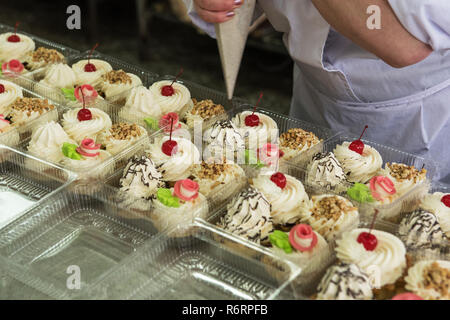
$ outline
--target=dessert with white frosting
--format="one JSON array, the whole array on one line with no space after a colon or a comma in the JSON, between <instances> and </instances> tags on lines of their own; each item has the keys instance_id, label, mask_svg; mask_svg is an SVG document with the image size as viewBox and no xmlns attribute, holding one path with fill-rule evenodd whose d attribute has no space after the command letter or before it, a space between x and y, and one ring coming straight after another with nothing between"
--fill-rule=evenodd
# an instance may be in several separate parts
<instances>
[{"instance_id":1,"label":"dessert with white frosting","mask_svg":"<svg viewBox=\"0 0 450 320\"><path fill-rule=\"evenodd\" d=\"M176 112L182 117L187 110L193 107L193 102L191 99L191 94L187 87L182 84L175 81L164 80L153 83L149 89L152 93L153 96L156 103L160 108L163 115L170 112Z\"/></svg>"},{"instance_id":2,"label":"dessert with white frosting","mask_svg":"<svg viewBox=\"0 0 450 320\"><path fill-rule=\"evenodd\" d=\"M301 217L305 215L310 209L310 201L308 196L301 181L292 176L278 172L271 175L261 175L251 180L252 186L262 193L271 204L271 214L274 227L288 230L300 221Z\"/></svg>"},{"instance_id":3,"label":"dessert with white frosting","mask_svg":"<svg viewBox=\"0 0 450 320\"><path fill-rule=\"evenodd\" d=\"M89 59L87 60L81 60L72 65L72 68L76 76L76 85L82 85L87 84L91 85L97 89L101 87L103 80L102 76L107 73L113 70L111 65L107 62L102 60L96 59ZM92 65L95 67L86 67Z\"/></svg>"},{"instance_id":4,"label":"dessert with white frosting","mask_svg":"<svg viewBox=\"0 0 450 320\"><path fill-rule=\"evenodd\" d=\"M49 113L47 120L56 120L57 114L55 106L46 99L34 98L17 98L9 107L8 117L13 125L18 127L22 125L26 124L38 118L44 114ZM40 124L35 122L33 126L37 126Z\"/></svg>"},{"instance_id":5,"label":"dessert with white frosting","mask_svg":"<svg viewBox=\"0 0 450 320\"><path fill-rule=\"evenodd\" d=\"M349 183L342 167L340 163L332 152L326 153L316 153L307 167L306 180L308 184L314 187L325 188L340 193L347 189Z\"/></svg>"},{"instance_id":6,"label":"dessert with white frosting","mask_svg":"<svg viewBox=\"0 0 450 320\"><path fill-rule=\"evenodd\" d=\"M117 155L122 151L127 148L139 141L144 137L147 136L147 131L142 127L136 124L131 124L123 122L119 122L112 125L110 129L103 133L100 138L100 142L105 145L106 151L113 155Z\"/></svg>"},{"instance_id":7,"label":"dessert with white frosting","mask_svg":"<svg viewBox=\"0 0 450 320\"><path fill-rule=\"evenodd\" d=\"M120 109L119 116L125 119L132 121L141 121L146 118L160 119L163 113L159 105L150 90L143 86L138 86L131 89L125 102L125 106Z\"/></svg>"},{"instance_id":8,"label":"dessert with white frosting","mask_svg":"<svg viewBox=\"0 0 450 320\"><path fill-rule=\"evenodd\" d=\"M413 166L409 166L405 164L395 163L387 163L384 169L380 171L386 176L390 178L393 182L398 194L403 195L405 194L416 186L426 181L427 170L423 168L424 169L419 170Z\"/></svg>"},{"instance_id":9,"label":"dessert with white frosting","mask_svg":"<svg viewBox=\"0 0 450 320\"><path fill-rule=\"evenodd\" d=\"M426 195L421 201L420 208L428 211L434 214L439 222L442 229L446 234L449 239L450 237L450 193L434 192L436 193Z\"/></svg>"},{"instance_id":10,"label":"dessert with white frosting","mask_svg":"<svg viewBox=\"0 0 450 320\"><path fill-rule=\"evenodd\" d=\"M245 148L245 141L239 130L237 128L231 120L218 120L208 129L204 132L203 139L205 147L204 148L204 154L207 158L209 156L221 159L221 158L225 157L226 159L238 162L239 158L239 152L243 152ZM241 157L243 157L242 153Z\"/></svg>"},{"instance_id":11,"label":"dessert with white frosting","mask_svg":"<svg viewBox=\"0 0 450 320\"><path fill-rule=\"evenodd\" d=\"M24 61L28 53L32 52L35 48L35 44L33 40L29 37L25 35L9 32L0 34L0 63L16 59L20 61Z\"/></svg>"},{"instance_id":12,"label":"dessert with white frosting","mask_svg":"<svg viewBox=\"0 0 450 320\"><path fill-rule=\"evenodd\" d=\"M35 50L27 53L22 61L24 66L28 71L32 71L55 64L61 64L65 63L65 58L63 54L57 50L43 47L40 47Z\"/></svg>"},{"instance_id":13,"label":"dessert with white frosting","mask_svg":"<svg viewBox=\"0 0 450 320\"><path fill-rule=\"evenodd\" d=\"M310 150L315 146L319 144L322 140L317 137L313 132L309 132L304 130L300 128L292 128L287 131L281 134L279 139L280 149L284 154L282 159L298 164L303 164L310 156Z\"/></svg>"},{"instance_id":14,"label":"dessert with white frosting","mask_svg":"<svg viewBox=\"0 0 450 320\"><path fill-rule=\"evenodd\" d=\"M405 278L406 288L426 300L450 300L450 261L436 260L425 260L423 261L419 261L408 270L408 274Z\"/></svg>"},{"instance_id":15,"label":"dessert with white frosting","mask_svg":"<svg viewBox=\"0 0 450 320\"><path fill-rule=\"evenodd\" d=\"M137 86L142 85L141 79L137 76L131 73L128 73L122 70L112 70L103 74L101 78L101 82L99 85L99 94L105 99L112 102L122 105L124 104L127 98L127 92L131 89Z\"/></svg>"},{"instance_id":16,"label":"dessert with white frosting","mask_svg":"<svg viewBox=\"0 0 450 320\"><path fill-rule=\"evenodd\" d=\"M86 120L84 119L80 120L79 116L79 112L84 109L80 108L74 108L69 110L63 114L62 124L64 129L70 137L78 143L80 143L83 139L88 138L94 139L96 142L103 135L105 135L112 125L112 122L108 114L101 110L97 108L91 108L85 109L90 111L91 115L90 119Z\"/></svg>"},{"instance_id":17,"label":"dessert with white frosting","mask_svg":"<svg viewBox=\"0 0 450 320\"><path fill-rule=\"evenodd\" d=\"M7 116L10 111L10 108L11 104L15 102L17 98L23 98L23 92L21 87L11 82L6 80L0 79L0 114Z\"/></svg>"},{"instance_id":18,"label":"dessert with white frosting","mask_svg":"<svg viewBox=\"0 0 450 320\"><path fill-rule=\"evenodd\" d=\"M243 111L233 117L232 121L236 127L240 130L241 135L245 138L246 145L250 150L255 150L270 142L277 143L278 135L278 127L276 122L270 117L264 114L257 112L247 111ZM251 122L247 120L249 116L256 119L257 116L258 122Z\"/></svg>"},{"instance_id":19,"label":"dessert with white frosting","mask_svg":"<svg viewBox=\"0 0 450 320\"><path fill-rule=\"evenodd\" d=\"M187 110L184 116L184 119L187 125L190 129L194 129L194 124L201 125L203 130L208 126L208 122L213 119L223 118L226 119L227 117L225 110L223 106L219 104L215 104L212 100L208 99L199 101L193 97L193 106Z\"/></svg>"}]
</instances>

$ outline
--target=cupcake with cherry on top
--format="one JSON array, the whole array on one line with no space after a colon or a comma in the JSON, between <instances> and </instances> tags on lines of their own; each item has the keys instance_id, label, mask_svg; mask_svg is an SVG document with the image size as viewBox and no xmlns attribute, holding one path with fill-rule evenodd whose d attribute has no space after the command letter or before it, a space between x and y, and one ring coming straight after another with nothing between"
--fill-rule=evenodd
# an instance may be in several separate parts
<instances>
[{"instance_id":1,"label":"cupcake with cherry on top","mask_svg":"<svg viewBox=\"0 0 450 320\"><path fill-rule=\"evenodd\" d=\"M195 230L184 227L191 222L197 217L202 218L206 218L208 211L208 205L205 196L199 193L199 186L197 182L189 179L184 179L176 182L173 188L159 188L156 193L156 198L152 200L153 204L150 215L150 219L159 231L163 231L174 228L178 229L171 234L176 237L183 237L191 235Z\"/></svg>"}]
</instances>

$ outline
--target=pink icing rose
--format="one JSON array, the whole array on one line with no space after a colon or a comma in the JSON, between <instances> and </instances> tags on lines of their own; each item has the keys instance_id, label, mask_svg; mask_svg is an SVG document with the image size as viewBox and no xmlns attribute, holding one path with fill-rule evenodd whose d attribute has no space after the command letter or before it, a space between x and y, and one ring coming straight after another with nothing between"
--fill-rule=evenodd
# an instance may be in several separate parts
<instances>
[{"instance_id":1,"label":"pink icing rose","mask_svg":"<svg viewBox=\"0 0 450 320\"><path fill-rule=\"evenodd\" d=\"M83 156L88 157L95 157L101 154L97 151L99 151L101 146L100 144L96 144L94 140L92 139L84 139L81 143L81 144L76 150L77 152Z\"/></svg>"},{"instance_id":2,"label":"pink icing rose","mask_svg":"<svg viewBox=\"0 0 450 320\"><path fill-rule=\"evenodd\" d=\"M162 116L158 123L159 127L159 128L163 128L164 132L169 133L171 128L171 122L173 118L172 132L173 131L174 131L181 128L181 123L179 123L179 117L177 113L173 112L170 112L163 116Z\"/></svg>"},{"instance_id":3,"label":"pink icing rose","mask_svg":"<svg viewBox=\"0 0 450 320\"><path fill-rule=\"evenodd\" d=\"M377 177L373 177L370 181L370 188L372 195L376 200L380 201L384 198L390 195L395 195L396 191L394 184L388 177L380 176L375 176Z\"/></svg>"},{"instance_id":4,"label":"pink icing rose","mask_svg":"<svg viewBox=\"0 0 450 320\"><path fill-rule=\"evenodd\" d=\"M3 63L2 66L2 72L4 75L11 76L17 75L21 73L24 69L24 67L22 63L19 60L13 59L8 62Z\"/></svg>"},{"instance_id":5,"label":"pink icing rose","mask_svg":"<svg viewBox=\"0 0 450 320\"><path fill-rule=\"evenodd\" d=\"M98 96L98 94L96 90L91 85L87 84L81 86L77 86L74 91L74 95L77 100L82 103L83 103L83 97L84 95L84 100L86 105L91 105L89 104L95 103L94 102Z\"/></svg>"},{"instance_id":6,"label":"pink icing rose","mask_svg":"<svg viewBox=\"0 0 450 320\"><path fill-rule=\"evenodd\" d=\"M267 143L262 147L258 149L258 156L259 160L269 166L277 165L279 158L284 154L280 150L277 144Z\"/></svg>"},{"instance_id":7,"label":"pink icing rose","mask_svg":"<svg viewBox=\"0 0 450 320\"><path fill-rule=\"evenodd\" d=\"M10 121L6 120L3 114L0 114L0 132L6 128L10 126Z\"/></svg>"},{"instance_id":8,"label":"pink icing rose","mask_svg":"<svg viewBox=\"0 0 450 320\"><path fill-rule=\"evenodd\" d=\"M303 252L307 251L311 251L316 245L318 240L317 236L309 225L305 224L298 224L291 229L289 235L289 241L292 246L297 250Z\"/></svg>"},{"instance_id":9,"label":"pink icing rose","mask_svg":"<svg viewBox=\"0 0 450 320\"><path fill-rule=\"evenodd\" d=\"M190 201L195 199L198 197L198 193L199 187L198 183L192 180L188 179L184 179L176 182L174 188L174 195L184 201Z\"/></svg>"}]
</instances>

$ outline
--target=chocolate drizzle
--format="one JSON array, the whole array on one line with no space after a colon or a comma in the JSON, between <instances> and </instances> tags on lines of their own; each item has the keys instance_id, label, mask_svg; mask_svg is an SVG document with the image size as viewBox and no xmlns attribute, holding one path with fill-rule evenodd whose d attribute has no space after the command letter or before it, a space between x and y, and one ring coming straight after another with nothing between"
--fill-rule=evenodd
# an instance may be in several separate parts
<instances>
[{"instance_id":1,"label":"chocolate drizzle","mask_svg":"<svg viewBox=\"0 0 450 320\"><path fill-rule=\"evenodd\" d=\"M322 297L325 299L346 299L350 298L354 300L359 300L370 299L372 296L372 291L368 277L357 265L353 264L340 263L340 264L330 267L321 281L317 289L318 291L318 297Z\"/></svg>"},{"instance_id":2,"label":"chocolate drizzle","mask_svg":"<svg viewBox=\"0 0 450 320\"><path fill-rule=\"evenodd\" d=\"M332 152L326 153L318 153L314 155L310 164L309 180L318 184L323 187L329 188L333 188L338 184L347 182L347 179L341 164L340 163Z\"/></svg>"},{"instance_id":3,"label":"chocolate drizzle","mask_svg":"<svg viewBox=\"0 0 450 320\"><path fill-rule=\"evenodd\" d=\"M435 215L429 212L422 210L418 210L406 216L401 222L399 228L399 235L402 240L409 249L432 249L439 248L443 241L448 240L440 225Z\"/></svg>"}]
</instances>

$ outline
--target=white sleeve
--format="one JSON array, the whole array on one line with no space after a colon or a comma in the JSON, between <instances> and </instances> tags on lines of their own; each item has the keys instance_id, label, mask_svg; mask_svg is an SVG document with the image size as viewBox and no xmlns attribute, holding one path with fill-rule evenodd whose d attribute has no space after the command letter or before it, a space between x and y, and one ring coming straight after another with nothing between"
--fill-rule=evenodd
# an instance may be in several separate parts
<instances>
[{"instance_id":1,"label":"white sleeve","mask_svg":"<svg viewBox=\"0 0 450 320\"><path fill-rule=\"evenodd\" d=\"M429 44L435 51L450 50L450 0L388 0L397 17L405 28L418 39L425 43Z\"/></svg>"}]
</instances>

